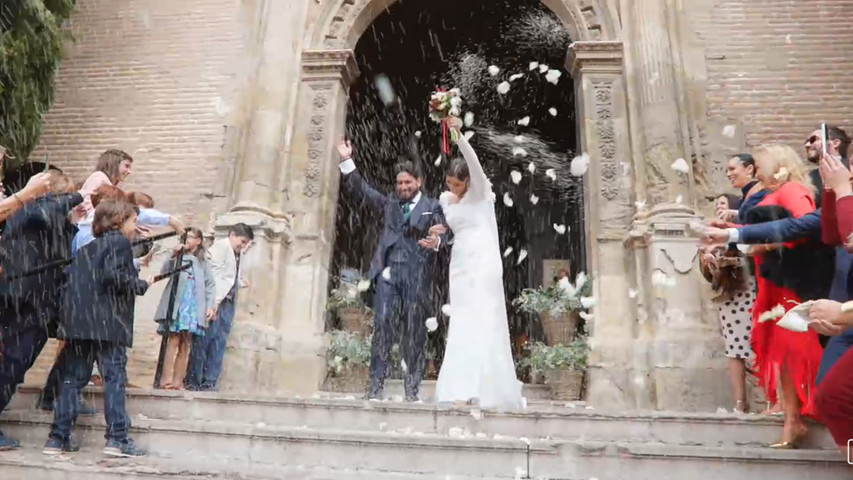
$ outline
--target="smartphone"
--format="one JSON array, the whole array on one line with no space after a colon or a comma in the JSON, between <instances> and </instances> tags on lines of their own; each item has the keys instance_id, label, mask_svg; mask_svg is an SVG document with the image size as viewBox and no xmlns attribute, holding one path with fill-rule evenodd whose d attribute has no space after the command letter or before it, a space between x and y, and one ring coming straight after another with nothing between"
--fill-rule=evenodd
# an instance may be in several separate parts
<instances>
[{"instance_id":1,"label":"smartphone","mask_svg":"<svg viewBox=\"0 0 853 480\"><path fill-rule=\"evenodd\" d=\"M827 153L827 144L829 139L828 128L827 123L821 123L821 136L822 148L822 152L825 156Z\"/></svg>"},{"instance_id":2,"label":"smartphone","mask_svg":"<svg viewBox=\"0 0 853 480\"><path fill-rule=\"evenodd\" d=\"M45 166L44 172L48 172L49 171L50 163L49 156L46 155L44 160Z\"/></svg>"}]
</instances>

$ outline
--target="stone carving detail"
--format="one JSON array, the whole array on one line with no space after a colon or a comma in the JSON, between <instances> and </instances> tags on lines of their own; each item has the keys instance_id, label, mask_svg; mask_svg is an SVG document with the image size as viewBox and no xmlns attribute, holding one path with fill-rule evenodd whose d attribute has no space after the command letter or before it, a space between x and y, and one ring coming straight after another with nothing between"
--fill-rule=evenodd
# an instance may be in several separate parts
<instances>
[{"instance_id":1,"label":"stone carving detail","mask_svg":"<svg viewBox=\"0 0 853 480\"><path fill-rule=\"evenodd\" d=\"M613 200L618 196L620 190L619 183L619 166L616 161L616 146L612 111L613 107L613 84L609 82L593 82L595 103L596 121L596 133L598 137L598 152L600 160L602 180L601 195L608 200Z\"/></svg>"},{"instance_id":2,"label":"stone carving detail","mask_svg":"<svg viewBox=\"0 0 853 480\"><path fill-rule=\"evenodd\" d=\"M352 45L346 45L348 34L352 26L365 9L371 8L370 3L376 0L336 0L336 6L332 7L334 11L331 22L326 29L322 45L328 48L352 48ZM577 41L590 40L599 41L618 37L618 32L611 32L612 28L605 29L601 19L600 6L593 0L558 0L573 11L580 11L581 15L577 17L573 16L570 20L577 24L577 30L583 38L576 39ZM382 3L390 3L389 7L393 7L398 0ZM612 17L618 18L617 12L613 12Z\"/></svg>"},{"instance_id":3,"label":"stone carving detail","mask_svg":"<svg viewBox=\"0 0 853 480\"><path fill-rule=\"evenodd\" d=\"M327 107L329 103L328 92L329 86L319 86L312 102L312 109L310 121L310 129L308 135L308 155L309 161L305 171L305 184L303 192L305 196L310 198L320 194L320 183L321 163L324 156L324 145L327 133L328 115Z\"/></svg>"}]
</instances>

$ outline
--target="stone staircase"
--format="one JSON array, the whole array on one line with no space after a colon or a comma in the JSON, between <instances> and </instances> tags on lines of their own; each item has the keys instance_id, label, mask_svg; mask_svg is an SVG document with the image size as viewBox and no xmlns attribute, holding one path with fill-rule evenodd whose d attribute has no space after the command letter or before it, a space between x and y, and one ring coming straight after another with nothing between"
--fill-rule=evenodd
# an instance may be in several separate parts
<instances>
[{"instance_id":1,"label":"stone staircase","mask_svg":"<svg viewBox=\"0 0 853 480\"><path fill-rule=\"evenodd\" d=\"M80 418L76 436L84 448L80 453L54 459L40 454L53 415L34 411L38 389L23 387L1 420L4 431L22 439L24 450L0 453L1 478L92 480L167 476L177 479L244 479L378 480L427 479L448 480L529 478L571 480L733 479L744 478L783 480L812 477L827 480L850 478L853 473L823 427L814 424L804 450L777 451L763 446L777 438L781 427L781 418L757 415L605 412L583 404L556 404L537 399L535 388L527 393L533 397L526 411L500 413L468 408L440 408L431 404L408 404L392 401L378 402L325 394L308 399L238 398L234 396L206 393L128 390L128 409L134 423L134 438L153 453L144 459L105 459L100 452L103 445L103 417ZM102 402L100 389L89 389L97 406Z\"/></svg>"}]
</instances>

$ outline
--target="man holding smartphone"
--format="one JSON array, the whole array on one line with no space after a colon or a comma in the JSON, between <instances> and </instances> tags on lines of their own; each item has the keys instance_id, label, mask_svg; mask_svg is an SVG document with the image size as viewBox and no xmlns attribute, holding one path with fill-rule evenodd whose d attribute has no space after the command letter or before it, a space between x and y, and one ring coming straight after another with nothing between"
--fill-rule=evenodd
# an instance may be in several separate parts
<instances>
[{"instance_id":1,"label":"man holding smartphone","mask_svg":"<svg viewBox=\"0 0 853 480\"><path fill-rule=\"evenodd\" d=\"M824 124L828 141L826 141L825 149L828 154L839 159L845 166L849 168L849 160L844 156L850 144L850 139L844 130L838 127ZM823 127L813 130L805 142L806 156L811 164L817 166L824 150L823 133ZM818 169L814 168L809 175L816 188L816 196L815 201L817 209L822 206L822 199L824 187Z\"/></svg>"}]
</instances>

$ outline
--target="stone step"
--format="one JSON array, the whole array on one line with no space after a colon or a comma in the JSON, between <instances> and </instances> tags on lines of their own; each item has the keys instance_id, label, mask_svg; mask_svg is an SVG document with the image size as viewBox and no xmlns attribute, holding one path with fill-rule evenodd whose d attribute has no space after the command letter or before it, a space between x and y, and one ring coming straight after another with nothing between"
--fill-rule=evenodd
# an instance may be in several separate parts
<instances>
[{"instance_id":1,"label":"stone step","mask_svg":"<svg viewBox=\"0 0 853 480\"><path fill-rule=\"evenodd\" d=\"M551 395L551 390L548 385L538 384L524 384L522 393L529 403L544 402L550 401ZM389 398L398 397L404 397L405 392L402 380L391 379L386 381L384 395ZM426 380L421 383L419 394L424 401L435 401L435 395L436 381L432 380ZM349 395L360 397L364 396L364 390L344 393L336 392L325 392L334 396Z\"/></svg>"},{"instance_id":2,"label":"stone step","mask_svg":"<svg viewBox=\"0 0 853 480\"><path fill-rule=\"evenodd\" d=\"M704 413L653 412L610 412L573 404L544 405L535 403L520 411L503 413L469 408L454 408L425 403L381 402L341 398L280 399L234 397L227 394L129 389L127 409L132 418L203 420L210 419L238 419L246 423L288 427L309 427L313 429L340 429L369 432L392 431L407 431L446 435L457 430L503 436L536 438L547 437L586 441L650 442L683 445L736 446L760 446L776 441L781 431L781 416ZM811 423L809 436L803 445L809 448L836 449L832 438L822 425ZM32 410L38 397L38 389L22 386L9 409ZM103 409L102 388L88 388L87 393L99 408Z\"/></svg>"},{"instance_id":3,"label":"stone step","mask_svg":"<svg viewBox=\"0 0 853 480\"><path fill-rule=\"evenodd\" d=\"M703 480L729 480L733 478L752 478L758 480L791 480L809 477L824 480L848 479L853 471L836 450L779 450L751 447L716 447L666 444L582 441L448 436L428 434L350 431L341 429L320 430L218 421L138 419L132 433L140 445L149 447L155 456L182 462L187 474L200 475L206 473L243 475L249 478L262 477L280 466L295 466L409 473L422 475L515 478L517 470L530 478L622 480L696 479L699 471ZM7 433L18 436L28 448L39 447L45 440L52 416L33 412L10 412L3 425ZM77 428L78 440L86 452L99 452L103 445L103 419L87 418L80 421Z\"/></svg>"}]
</instances>

